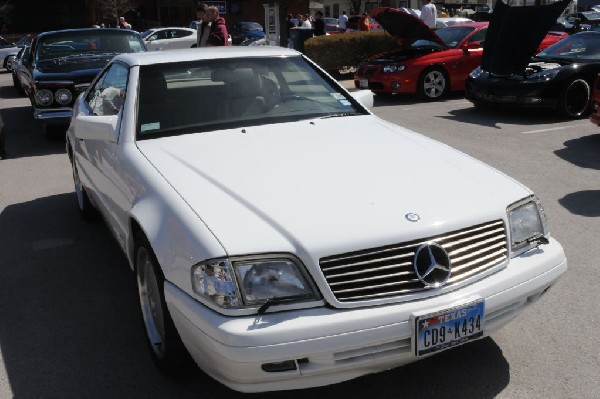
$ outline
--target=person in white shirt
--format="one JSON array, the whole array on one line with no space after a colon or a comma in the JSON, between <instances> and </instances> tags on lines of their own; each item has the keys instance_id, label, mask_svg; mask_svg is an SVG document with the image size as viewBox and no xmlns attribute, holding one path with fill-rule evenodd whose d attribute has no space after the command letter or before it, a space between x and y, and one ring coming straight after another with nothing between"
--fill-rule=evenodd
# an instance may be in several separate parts
<instances>
[{"instance_id":1,"label":"person in white shirt","mask_svg":"<svg viewBox=\"0 0 600 399\"><path fill-rule=\"evenodd\" d=\"M313 28L308 15L306 14L305 13L302 17L302 23L300 27L302 28L306 28L308 29Z\"/></svg>"},{"instance_id":2,"label":"person in white shirt","mask_svg":"<svg viewBox=\"0 0 600 399\"><path fill-rule=\"evenodd\" d=\"M343 14L339 15L338 22L338 27L341 32L345 32L347 28L348 16L347 18L346 11L342 11L342 13Z\"/></svg>"},{"instance_id":3,"label":"person in white shirt","mask_svg":"<svg viewBox=\"0 0 600 399\"><path fill-rule=\"evenodd\" d=\"M421 10L421 18L426 25L430 28L436 28L437 10L435 5L431 3L431 0L423 0L424 4Z\"/></svg>"}]
</instances>

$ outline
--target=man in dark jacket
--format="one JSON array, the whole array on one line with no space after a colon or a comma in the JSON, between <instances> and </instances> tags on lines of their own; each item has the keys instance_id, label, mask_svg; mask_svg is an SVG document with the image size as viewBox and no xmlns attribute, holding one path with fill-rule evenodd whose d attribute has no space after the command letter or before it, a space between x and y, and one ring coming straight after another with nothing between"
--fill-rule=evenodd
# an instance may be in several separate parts
<instances>
[{"instance_id":1,"label":"man in dark jacket","mask_svg":"<svg viewBox=\"0 0 600 399\"><path fill-rule=\"evenodd\" d=\"M315 18L313 26L314 28L314 35L317 36L324 35L326 34L325 29L325 24L323 18L323 13L320 11L316 11L315 14Z\"/></svg>"},{"instance_id":2,"label":"man in dark jacket","mask_svg":"<svg viewBox=\"0 0 600 399\"><path fill-rule=\"evenodd\" d=\"M228 32L225 23L225 19L219 16L218 8L214 6L207 7L206 15L207 21L211 21L210 34L207 41L207 46L228 46Z\"/></svg>"},{"instance_id":3,"label":"man in dark jacket","mask_svg":"<svg viewBox=\"0 0 600 399\"><path fill-rule=\"evenodd\" d=\"M206 13L208 6L203 3L198 5L196 12L197 17L198 21L197 36L197 47L206 47L207 40L210 33L210 24L207 20Z\"/></svg>"}]
</instances>

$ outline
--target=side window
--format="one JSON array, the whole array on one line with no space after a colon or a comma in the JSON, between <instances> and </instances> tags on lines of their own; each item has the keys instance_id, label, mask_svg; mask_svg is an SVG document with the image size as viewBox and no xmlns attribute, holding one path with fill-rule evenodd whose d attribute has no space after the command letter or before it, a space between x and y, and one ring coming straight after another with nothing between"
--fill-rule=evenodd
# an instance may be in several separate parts
<instances>
[{"instance_id":1,"label":"side window","mask_svg":"<svg viewBox=\"0 0 600 399\"><path fill-rule=\"evenodd\" d=\"M125 102L128 73L128 69L123 65L115 62L96 82L88 94L86 100L92 113L96 115L117 115Z\"/></svg>"},{"instance_id":2,"label":"side window","mask_svg":"<svg viewBox=\"0 0 600 399\"><path fill-rule=\"evenodd\" d=\"M173 32L175 33L174 37L177 38L182 38L188 36L192 34L193 33L188 31L182 30L177 30Z\"/></svg>"},{"instance_id":3,"label":"side window","mask_svg":"<svg viewBox=\"0 0 600 399\"><path fill-rule=\"evenodd\" d=\"M487 32L487 28L485 28L481 30L472 35L470 39L469 38L469 42L478 42L483 46Z\"/></svg>"}]
</instances>

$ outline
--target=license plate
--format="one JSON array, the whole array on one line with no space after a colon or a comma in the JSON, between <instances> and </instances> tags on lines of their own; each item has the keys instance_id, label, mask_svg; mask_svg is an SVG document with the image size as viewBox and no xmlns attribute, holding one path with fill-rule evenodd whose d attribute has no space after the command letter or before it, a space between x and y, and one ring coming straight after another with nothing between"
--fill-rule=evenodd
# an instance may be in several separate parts
<instances>
[{"instance_id":1,"label":"license plate","mask_svg":"<svg viewBox=\"0 0 600 399\"><path fill-rule=\"evenodd\" d=\"M466 305L449 309L434 313L417 316L415 319L415 334L416 340L415 349L415 353L417 357L426 355L460 345L483 336L484 318L484 300L479 300Z\"/></svg>"},{"instance_id":2,"label":"license plate","mask_svg":"<svg viewBox=\"0 0 600 399\"><path fill-rule=\"evenodd\" d=\"M359 84L360 88L364 88L367 89L368 87L368 79L360 79Z\"/></svg>"}]
</instances>

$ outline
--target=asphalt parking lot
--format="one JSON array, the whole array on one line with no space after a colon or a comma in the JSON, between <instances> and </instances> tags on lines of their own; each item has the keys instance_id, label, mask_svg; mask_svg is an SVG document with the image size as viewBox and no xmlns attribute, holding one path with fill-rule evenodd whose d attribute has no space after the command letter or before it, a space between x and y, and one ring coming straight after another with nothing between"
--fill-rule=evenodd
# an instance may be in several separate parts
<instances>
[{"instance_id":1,"label":"asphalt parking lot","mask_svg":"<svg viewBox=\"0 0 600 399\"><path fill-rule=\"evenodd\" d=\"M553 236L564 246L569 262L569 271L546 296L496 335L410 365L331 386L309 390L245 395L229 390L198 371L183 379L168 378L158 372L146 351L133 276L106 226L100 222L91 224L81 221L77 213L70 169L63 142L46 142L40 127L33 122L28 100L16 94L9 74L0 71L0 110L5 126L7 159L0 161L0 398L317 398L339 396L350 398L600 398L600 333L600 299L598 261L600 253L600 128L585 119L568 121L557 118L552 112L496 110L477 111L458 92L437 103L421 103L413 96L397 96L375 99L375 115L450 145L510 175L535 191L546 208Z\"/></svg>"}]
</instances>

